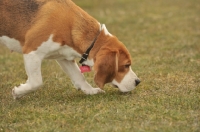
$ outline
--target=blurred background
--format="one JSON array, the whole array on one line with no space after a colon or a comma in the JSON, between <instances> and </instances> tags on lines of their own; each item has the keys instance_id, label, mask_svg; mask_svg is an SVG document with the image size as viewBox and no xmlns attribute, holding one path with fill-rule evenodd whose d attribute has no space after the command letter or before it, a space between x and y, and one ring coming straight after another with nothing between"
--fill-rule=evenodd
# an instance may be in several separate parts
<instances>
[{"instance_id":1,"label":"blurred background","mask_svg":"<svg viewBox=\"0 0 200 132\"><path fill-rule=\"evenodd\" d=\"M36 131L100 131L104 132L119 131L127 132L140 131L169 131L196 132L200 131L200 0L72 0L78 5L101 23L105 24L110 33L118 37L126 46L131 54L133 62L132 68L142 81L138 87L130 93L125 95L120 93L109 85L105 87L106 94L102 94L93 96L86 96L81 92L74 89L69 79L54 61L44 60L42 67L42 71L44 83L43 88L32 94L28 95L14 103L11 94L11 88L25 81L27 77L24 68L22 55L15 53L11 54L9 50L1 46L0 49L0 111L0 131L8 131L12 130L27 131L31 130ZM93 79L93 73L86 73L85 75L88 82L95 86Z\"/></svg>"}]
</instances>

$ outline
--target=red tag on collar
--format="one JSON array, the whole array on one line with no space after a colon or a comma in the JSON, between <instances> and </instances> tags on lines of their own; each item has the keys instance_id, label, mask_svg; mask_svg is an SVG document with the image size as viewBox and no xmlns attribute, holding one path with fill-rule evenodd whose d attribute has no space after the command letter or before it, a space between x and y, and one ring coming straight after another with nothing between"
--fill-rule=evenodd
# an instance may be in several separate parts
<instances>
[{"instance_id":1,"label":"red tag on collar","mask_svg":"<svg viewBox=\"0 0 200 132\"><path fill-rule=\"evenodd\" d=\"M89 66L85 65L81 66L80 67L81 73L88 72L92 71L91 70Z\"/></svg>"}]
</instances>

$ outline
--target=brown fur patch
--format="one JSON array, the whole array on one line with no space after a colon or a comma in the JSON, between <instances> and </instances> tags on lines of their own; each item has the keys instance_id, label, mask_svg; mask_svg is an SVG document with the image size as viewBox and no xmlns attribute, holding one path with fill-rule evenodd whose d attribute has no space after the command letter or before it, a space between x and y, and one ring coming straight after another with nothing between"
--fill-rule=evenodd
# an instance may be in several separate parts
<instances>
[{"instance_id":1,"label":"brown fur patch","mask_svg":"<svg viewBox=\"0 0 200 132\"><path fill-rule=\"evenodd\" d=\"M15 0L16 1L0 0L0 15L3 21L0 21L0 36L5 35L11 38L14 38L20 41L23 48L23 53L28 53L35 50L40 46L42 42L46 41L49 37L52 33L54 36L53 40L60 43L62 45L67 45L72 47L78 52L82 54L88 47L91 43L99 31L99 25L97 21L76 5L70 0L31 0L27 1Z\"/></svg>"},{"instance_id":2,"label":"brown fur patch","mask_svg":"<svg viewBox=\"0 0 200 132\"><path fill-rule=\"evenodd\" d=\"M5 35L16 39L20 41L23 46L23 44L25 39L25 35L27 31L31 26L32 22L32 19L36 16L37 12L41 5L33 0L26 1L24 0L1 0L0 3L0 14L1 18L0 25L0 36Z\"/></svg>"}]
</instances>

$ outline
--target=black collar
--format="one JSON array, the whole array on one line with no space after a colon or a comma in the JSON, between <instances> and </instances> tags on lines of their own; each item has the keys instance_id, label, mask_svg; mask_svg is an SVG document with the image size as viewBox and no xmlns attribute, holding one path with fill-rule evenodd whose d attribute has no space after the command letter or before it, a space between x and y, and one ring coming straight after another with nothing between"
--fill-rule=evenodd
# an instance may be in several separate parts
<instances>
[{"instance_id":1,"label":"black collar","mask_svg":"<svg viewBox=\"0 0 200 132\"><path fill-rule=\"evenodd\" d=\"M78 62L81 64L85 61L86 61L88 57L90 52L94 45L98 37L99 36L102 29L102 25L101 24L101 28L99 32L99 33L93 41L92 43L86 51L86 52L82 54L81 60Z\"/></svg>"}]
</instances>

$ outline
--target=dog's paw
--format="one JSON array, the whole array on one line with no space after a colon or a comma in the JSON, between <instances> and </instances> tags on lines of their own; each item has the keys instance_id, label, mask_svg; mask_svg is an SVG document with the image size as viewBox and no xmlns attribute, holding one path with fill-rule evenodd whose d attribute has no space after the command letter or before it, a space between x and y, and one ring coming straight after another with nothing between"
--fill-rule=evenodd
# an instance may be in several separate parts
<instances>
[{"instance_id":1,"label":"dog's paw","mask_svg":"<svg viewBox=\"0 0 200 132\"><path fill-rule=\"evenodd\" d=\"M14 87L12 90L12 95L14 100L15 100L21 97L22 95L17 94L16 91L17 87Z\"/></svg>"},{"instance_id":2,"label":"dog's paw","mask_svg":"<svg viewBox=\"0 0 200 132\"><path fill-rule=\"evenodd\" d=\"M91 88L93 89L82 90L85 94L90 95L92 95L100 93L105 93L105 91L99 88Z\"/></svg>"}]
</instances>

